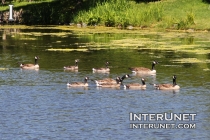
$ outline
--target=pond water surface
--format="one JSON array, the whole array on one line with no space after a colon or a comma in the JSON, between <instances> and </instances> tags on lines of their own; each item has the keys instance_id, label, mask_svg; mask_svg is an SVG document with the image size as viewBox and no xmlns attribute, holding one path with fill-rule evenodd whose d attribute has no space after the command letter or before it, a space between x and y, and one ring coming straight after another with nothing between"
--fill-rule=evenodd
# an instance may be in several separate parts
<instances>
[{"instance_id":1,"label":"pond water surface","mask_svg":"<svg viewBox=\"0 0 210 140\"><path fill-rule=\"evenodd\" d=\"M209 92L210 88L210 33L158 33L150 32L128 33L86 33L57 30L38 29L16 30L0 30L1 41L0 48L0 69L0 135L1 139L68 139L187 139L210 139L210 96ZM98 88L93 81L89 80L89 87L85 88L68 88L65 83L76 81L82 81L86 75L91 79L113 78L129 74L132 78L125 79L123 84L134 82L139 82L142 77L146 79L147 90L129 90L122 87L118 88ZM129 113L157 113L174 113L178 114L183 113L196 113L195 120L187 121L130 121ZM131 123L140 123L144 124L153 123L175 123L196 124L196 128L168 129L130 128ZM138 75L132 74L128 68L134 66L142 66L150 68L153 60L160 62L156 65L157 75ZM172 83L172 76L177 75L177 84L182 88L178 91L173 91L169 90L165 91L155 90L151 83ZM19 68L19 63L33 63L35 54L39 56L40 70L23 70ZM93 73L91 68L104 67L105 61L110 61L110 73ZM64 71L63 66L70 65L74 65L74 59L79 59L79 71Z\"/></svg>"}]
</instances>

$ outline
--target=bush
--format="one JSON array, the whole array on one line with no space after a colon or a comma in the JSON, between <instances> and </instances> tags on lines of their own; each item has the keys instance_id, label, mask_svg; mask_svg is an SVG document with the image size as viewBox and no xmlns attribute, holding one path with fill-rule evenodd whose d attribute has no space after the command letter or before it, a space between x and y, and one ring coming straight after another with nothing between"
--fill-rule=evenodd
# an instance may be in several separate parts
<instances>
[{"instance_id":1,"label":"bush","mask_svg":"<svg viewBox=\"0 0 210 140\"><path fill-rule=\"evenodd\" d=\"M189 13L188 12L186 19L184 19L180 20L177 27L179 27L176 29L186 29L190 27L190 26L195 24L194 19L194 15L192 11Z\"/></svg>"},{"instance_id":2,"label":"bush","mask_svg":"<svg viewBox=\"0 0 210 140\"><path fill-rule=\"evenodd\" d=\"M162 20L162 16L163 10L162 5L159 3L147 3L149 4L142 3L138 4L133 1L123 0L110 0L109 2L99 3L97 3L97 6L87 11L80 11L77 16L75 14L74 22L78 23L80 21L85 22L91 25L94 24L100 24L111 27L121 26L124 28L128 26L128 25L139 26L143 26L151 24L154 22Z\"/></svg>"}]
</instances>

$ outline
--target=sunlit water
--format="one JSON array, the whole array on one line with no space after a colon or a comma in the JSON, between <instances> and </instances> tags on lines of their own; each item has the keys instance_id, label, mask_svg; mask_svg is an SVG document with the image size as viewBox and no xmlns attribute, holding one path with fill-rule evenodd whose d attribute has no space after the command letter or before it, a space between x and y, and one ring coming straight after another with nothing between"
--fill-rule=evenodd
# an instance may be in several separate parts
<instances>
[{"instance_id":1,"label":"sunlit water","mask_svg":"<svg viewBox=\"0 0 210 140\"><path fill-rule=\"evenodd\" d=\"M7 33L6 37L1 30L2 39L0 53L0 67L9 69L0 71L0 135L1 139L81 139L187 139L209 139L210 121L210 97L209 93L210 85L209 63L210 54L196 55L192 53L181 52L152 50L147 49L143 50L130 49L129 47L115 49L107 47L101 50L79 51L61 52L63 51L45 51L49 48L76 48L88 45L84 43L99 42L105 46L112 40L119 40L123 38L139 38L143 37L152 40L164 40L164 38L155 36L127 35L126 34L117 36L104 34L92 35L79 35L69 32L63 33L66 35L57 35L49 33L59 33L62 31L52 30L23 30L16 33ZM195 121L182 121L179 123L196 123L196 129L131 129L129 117L129 112L138 113L196 113ZM109 77L114 78L118 76L122 76L128 73L132 78L125 79L123 84L134 82L139 82L142 77L146 78L147 90L126 90L122 87L118 88L97 88L92 80ZM156 66L157 74L152 76L148 75L134 75L128 69L128 67L135 66L142 66L150 68L153 60L161 62ZM172 83L172 76L177 74L177 83L182 88L178 91L163 91L155 90L150 83ZM39 63L41 68L38 71L34 70L23 70L19 68L19 62L32 63L35 55L40 57ZM82 81L86 75L90 78L89 82L90 86L86 88L67 88L66 83L76 81ZM204 63L174 63L173 59L185 57L190 58L193 56L202 59L209 60ZM111 73L93 73L91 68L104 66L105 61L110 61ZM64 71L62 66L69 65L74 65L74 59L79 59L79 71ZM137 123L155 123L147 121L137 121ZM159 123L174 123L163 121ZM208 48L210 43L205 44ZM36 33L38 34L30 34L30 32Z\"/></svg>"}]
</instances>

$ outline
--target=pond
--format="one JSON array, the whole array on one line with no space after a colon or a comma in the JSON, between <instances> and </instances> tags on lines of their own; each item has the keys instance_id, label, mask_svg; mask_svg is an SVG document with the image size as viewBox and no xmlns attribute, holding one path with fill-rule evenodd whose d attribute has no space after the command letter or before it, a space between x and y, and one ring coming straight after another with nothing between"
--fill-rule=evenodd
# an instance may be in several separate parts
<instances>
[{"instance_id":1,"label":"pond","mask_svg":"<svg viewBox=\"0 0 210 140\"><path fill-rule=\"evenodd\" d=\"M0 134L2 139L102 139L209 139L210 121L210 97L209 93L210 87L210 33L163 32L144 31L132 32L133 31L115 33L109 32L91 32L69 31L50 29L1 29L0 34L1 40L0 49L0 125ZM130 74L131 78L126 78L123 83L141 82L141 78L145 78L147 87L146 90L136 90L120 88L100 88L96 86L93 80L107 78L112 78L121 77L126 74ZM165 113L184 114L196 114L195 119L188 121L184 120L176 121L159 120L159 121L140 120L132 121L130 117L130 113L139 114L161 114ZM161 124L196 124L196 128L182 128L178 129L166 128L131 128L133 123L138 124ZM154 67L157 71L156 75L148 75L134 74L127 68L137 66L141 66L150 68L153 60L160 62ZM152 84L165 83L172 83L172 76L177 75L177 84L181 87L179 91L167 90L156 90ZM72 88L66 86L67 82L83 81L86 76L90 78L88 88ZM39 70L30 70L20 69L20 63L34 63L34 56L39 56ZM93 73L92 68L104 67L106 61L110 62L110 73ZM75 59L79 59L79 71L65 71L63 67L69 65L74 65Z\"/></svg>"}]
</instances>

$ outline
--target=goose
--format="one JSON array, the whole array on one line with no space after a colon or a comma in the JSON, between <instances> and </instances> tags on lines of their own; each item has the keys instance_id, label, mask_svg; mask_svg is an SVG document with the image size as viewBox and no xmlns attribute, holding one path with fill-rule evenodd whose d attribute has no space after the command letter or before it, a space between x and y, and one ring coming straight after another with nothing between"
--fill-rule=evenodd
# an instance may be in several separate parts
<instances>
[{"instance_id":1,"label":"goose","mask_svg":"<svg viewBox=\"0 0 210 140\"><path fill-rule=\"evenodd\" d=\"M102 84L106 83L110 83L114 84L117 83L117 79L119 82L120 78L118 77L115 79L109 78L105 78L101 80L95 80L94 79L95 83Z\"/></svg>"},{"instance_id":2,"label":"goose","mask_svg":"<svg viewBox=\"0 0 210 140\"><path fill-rule=\"evenodd\" d=\"M76 59L75 62L75 66L64 66L64 69L67 70L78 70L78 65L79 59Z\"/></svg>"},{"instance_id":3,"label":"goose","mask_svg":"<svg viewBox=\"0 0 210 140\"><path fill-rule=\"evenodd\" d=\"M130 75L127 74L123 76L120 78L121 77L117 77L119 78L119 82L121 82L122 83L125 78L130 78Z\"/></svg>"},{"instance_id":4,"label":"goose","mask_svg":"<svg viewBox=\"0 0 210 140\"><path fill-rule=\"evenodd\" d=\"M89 77L85 77L84 80L84 82L79 82L67 83L67 86L70 87L87 87L88 85L87 80L89 80Z\"/></svg>"},{"instance_id":5,"label":"goose","mask_svg":"<svg viewBox=\"0 0 210 140\"><path fill-rule=\"evenodd\" d=\"M25 69L39 69L39 66L37 62L39 58L38 56L35 56L35 64L24 64L22 63L20 64L20 68Z\"/></svg>"},{"instance_id":6,"label":"goose","mask_svg":"<svg viewBox=\"0 0 210 140\"><path fill-rule=\"evenodd\" d=\"M92 68L93 72L110 72L110 68L108 67L109 63L110 62L106 62L105 64L105 68Z\"/></svg>"},{"instance_id":7,"label":"goose","mask_svg":"<svg viewBox=\"0 0 210 140\"><path fill-rule=\"evenodd\" d=\"M111 88L120 87L121 83L118 78L117 76L116 81L115 83L99 83L98 81L94 81L96 82L96 86L99 87L104 87Z\"/></svg>"},{"instance_id":8,"label":"goose","mask_svg":"<svg viewBox=\"0 0 210 140\"><path fill-rule=\"evenodd\" d=\"M159 63L157 61L153 61L152 64L152 69L147 68L143 67L134 67L128 68L134 73L148 74L156 74L155 65Z\"/></svg>"},{"instance_id":9,"label":"goose","mask_svg":"<svg viewBox=\"0 0 210 140\"><path fill-rule=\"evenodd\" d=\"M154 87L159 90L165 90L170 89L175 90L180 89L180 86L176 84L176 75L173 75L173 84L157 84L159 85L154 84Z\"/></svg>"},{"instance_id":10,"label":"goose","mask_svg":"<svg viewBox=\"0 0 210 140\"><path fill-rule=\"evenodd\" d=\"M142 83L143 84L137 83L132 83L125 85L124 86L125 89L146 89L145 79L143 78L141 79Z\"/></svg>"},{"instance_id":11,"label":"goose","mask_svg":"<svg viewBox=\"0 0 210 140\"><path fill-rule=\"evenodd\" d=\"M112 84L116 83L116 79L117 80L122 83L124 79L130 77L127 73L126 75L122 76L122 78L118 77L115 79L109 78L105 78L101 80L93 80L96 82L96 81L100 84L107 83L114 83Z\"/></svg>"}]
</instances>

